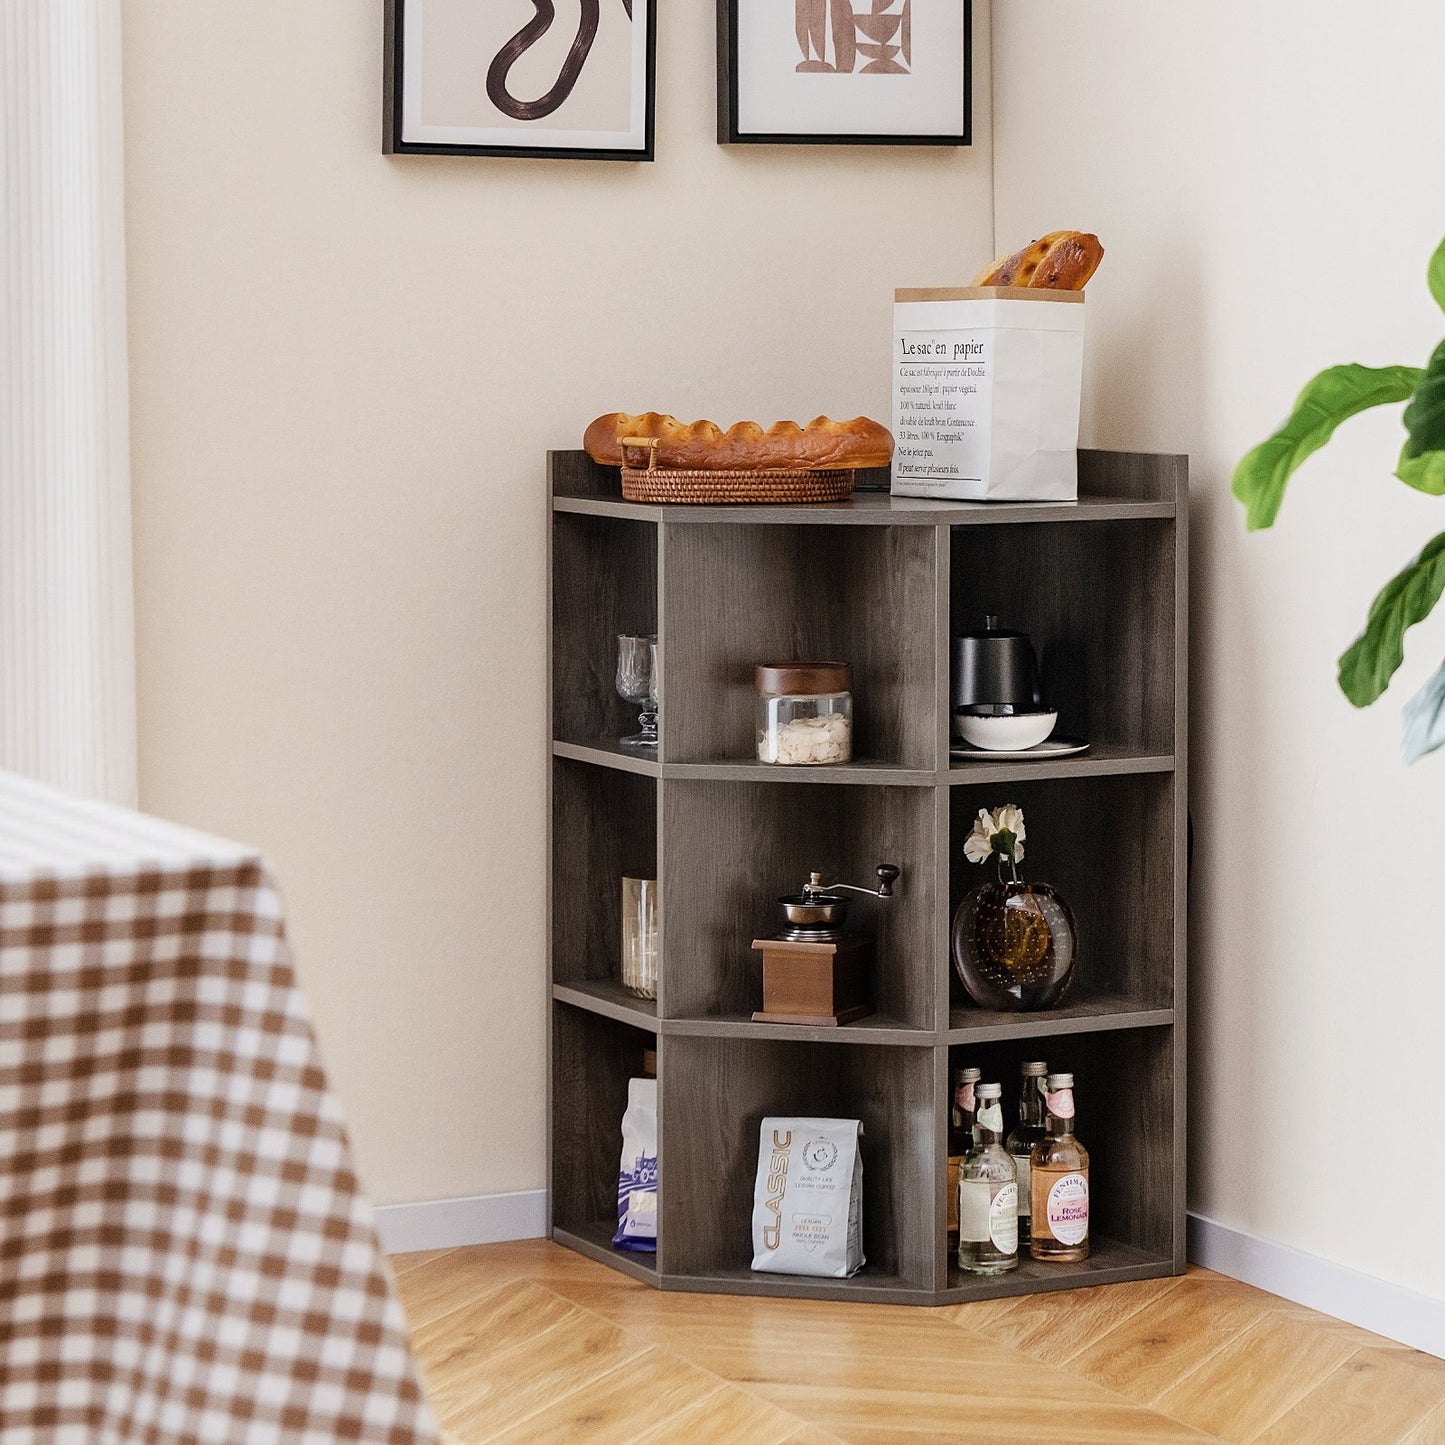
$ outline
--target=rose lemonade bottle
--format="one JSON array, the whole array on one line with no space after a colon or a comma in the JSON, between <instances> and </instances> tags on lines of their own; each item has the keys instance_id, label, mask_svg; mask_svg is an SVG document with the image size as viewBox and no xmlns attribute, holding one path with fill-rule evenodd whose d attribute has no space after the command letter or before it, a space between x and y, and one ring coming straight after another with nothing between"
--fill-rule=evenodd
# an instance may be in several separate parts
<instances>
[{"instance_id":1,"label":"rose lemonade bottle","mask_svg":"<svg viewBox=\"0 0 1445 1445\"><path fill-rule=\"evenodd\" d=\"M1059 1073L1047 1076L1045 1098L1045 1137L1033 1146L1030 1164L1030 1253L1036 1261L1079 1262L1089 1255L1089 1155L1074 1135L1073 1074Z\"/></svg>"}]
</instances>

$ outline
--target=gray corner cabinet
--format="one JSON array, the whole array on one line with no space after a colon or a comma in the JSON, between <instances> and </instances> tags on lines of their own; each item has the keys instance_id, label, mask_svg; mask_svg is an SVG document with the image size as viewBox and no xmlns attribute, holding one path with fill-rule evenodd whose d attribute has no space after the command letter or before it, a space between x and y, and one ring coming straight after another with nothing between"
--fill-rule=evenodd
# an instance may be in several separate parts
<instances>
[{"instance_id":1,"label":"gray corner cabinet","mask_svg":"<svg viewBox=\"0 0 1445 1445\"><path fill-rule=\"evenodd\" d=\"M569 450L549 454L551 761L549 1063L550 1233L555 1240L662 1289L932 1305L1176 1274L1184 1270L1187 458L1081 451L1079 501L1071 504L943 504L863 493L837 506L674 507L622 502L616 471ZM973 1064L1004 1084L1007 1128L1024 1058L1075 1073L1079 1136L1091 1152L1092 1256L1080 1265L1033 1263L987 1280L960 1272L948 1249L945 1193L950 1067ZM1036 1013L982 1011L961 994L950 961L951 917L965 893L987 875L964 858L963 844L979 808L1022 805L1029 826L1024 876L1056 885L1073 905L1082 935L1079 974L1063 1007ZM752 1273L751 1212L761 1119L770 1113L850 1117L863 1120L865 1270L849 1281ZM859 903L853 917L876 934L872 1017L838 1029L756 1023L761 967L751 941L779 930L778 894L796 891L813 868L841 881L867 883L882 860L902 866L897 897ZM1061 733L1091 740L1087 754L1057 760L950 761L950 636L977 627L989 612L1034 638ZM842 658L853 665L855 762L826 768L780 768L755 761L753 665L786 658ZM655 1044L659 1085L659 1239L655 1257L612 1250L626 1084ZM660 880L661 981L655 1005L619 987L621 875ZM617 746L637 718L614 690L617 633L658 634L662 734L656 759Z\"/></svg>"}]
</instances>

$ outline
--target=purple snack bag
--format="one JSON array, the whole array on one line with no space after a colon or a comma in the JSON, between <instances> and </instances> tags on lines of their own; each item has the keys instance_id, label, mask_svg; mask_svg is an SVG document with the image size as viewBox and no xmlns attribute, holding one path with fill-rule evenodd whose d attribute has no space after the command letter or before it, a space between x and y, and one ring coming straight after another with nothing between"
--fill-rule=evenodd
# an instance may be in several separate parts
<instances>
[{"instance_id":1,"label":"purple snack bag","mask_svg":"<svg viewBox=\"0 0 1445 1445\"><path fill-rule=\"evenodd\" d=\"M628 1105L622 1124L623 1139L618 1188L618 1227L613 1239L614 1248L637 1252L656 1251L657 1179L656 1078L634 1078L629 1081Z\"/></svg>"}]
</instances>

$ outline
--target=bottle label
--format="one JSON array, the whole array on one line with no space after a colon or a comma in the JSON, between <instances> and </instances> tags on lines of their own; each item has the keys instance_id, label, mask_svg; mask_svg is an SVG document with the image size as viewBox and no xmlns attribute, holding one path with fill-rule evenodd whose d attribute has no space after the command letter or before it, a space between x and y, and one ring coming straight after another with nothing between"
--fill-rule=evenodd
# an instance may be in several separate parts
<instances>
[{"instance_id":1,"label":"bottle label","mask_svg":"<svg viewBox=\"0 0 1445 1445\"><path fill-rule=\"evenodd\" d=\"M1047 1198L1047 1225L1049 1233L1059 1242L1066 1245L1075 1245L1083 1242L1088 1236L1089 1198L1088 1182L1085 1175L1075 1172L1059 1177L1050 1187Z\"/></svg>"},{"instance_id":2,"label":"bottle label","mask_svg":"<svg viewBox=\"0 0 1445 1445\"><path fill-rule=\"evenodd\" d=\"M1012 1155L1016 1169L1017 1179L1017 1211L1019 1218L1027 1220L1030 1215L1030 1155Z\"/></svg>"},{"instance_id":3,"label":"bottle label","mask_svg":"<svg viewBox=\"0 0 1445 1445\"><path fill-rule=\"evenodd\" d=\"M959 1236L962 1241L982 1243L990 1239L991 1188L990 1181L983 1179L961 1179L959 1189Z\"/></svg>"},{"instance_id":4,"label":"bottle label","mask_svg":"<svg viewBox=\"0 0 1445 1445\"><path fill-rule=\"evenodd\" d=\"M979 1110L976 1116L978 1126L991 1130L996 1133L1002 1133L1002 1116L1000 1104L996 1101L992 1101Z\"/></svg>"},{"instance_id":5,"label":"bottle label","mask_svg":"<svg viewBox=\"0 0 1445 1445\"><path fill-rule=\"evenodd\" d=\"M1018 1249L1018 1186L1013 1183L1005 1183L999 1186L992 1199L989 1215L989 1236L996 1249L1005 1254L1016 1254Z\"/></svg>"},{"instance_id":6,"label":"bottle label","mask_svg":"<svg viewBox=\"0 0 1445 1445\"><path fill-rule=\"evenodd\" d=\"M1072 1119L1075 1115L1073 1092L1070 1088L1044 1094L1049 1112L1061 1119Z\"/></svg>"},{"instance_id":7,"label":"bottle label","mask_svg":"<svg viewBox=\"0 0 1445 1445\"><path fill-rule=\"evenodd\" d=\"M955 1106L960 1112L969 1114L973 1113L975 1107L974 1094L974 1086L971 1082L956 1086L955 1095Z\"/></svg>"}]
</instances>

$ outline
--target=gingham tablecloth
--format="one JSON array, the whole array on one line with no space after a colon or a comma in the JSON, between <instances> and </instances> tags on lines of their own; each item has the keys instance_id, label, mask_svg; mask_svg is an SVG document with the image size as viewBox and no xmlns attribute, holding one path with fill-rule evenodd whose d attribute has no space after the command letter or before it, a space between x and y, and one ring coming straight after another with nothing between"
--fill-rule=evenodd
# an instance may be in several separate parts
<instances>
[{"instance_id":1,"label":"gingham tablecloth","mask_svg":"<svg viewBox=\"0 0 1445 1445\"><path fill-rule=\"evenodd\" d=\"M288 958L279 895L256 852L0 774L0 1441L132 1445L142 1442L433 1442L436 1438L367 1209L352 1171L342 1119L327 1086Z\"/></svg>"}]
</instances>

